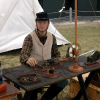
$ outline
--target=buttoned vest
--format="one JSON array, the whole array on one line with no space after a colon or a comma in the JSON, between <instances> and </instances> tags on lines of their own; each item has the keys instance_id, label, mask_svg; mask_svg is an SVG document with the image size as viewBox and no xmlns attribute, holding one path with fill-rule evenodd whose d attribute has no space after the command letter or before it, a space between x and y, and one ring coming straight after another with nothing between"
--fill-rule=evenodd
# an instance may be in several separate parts
<instances>
[{"instance_id":1,"label":"buttoned vest","mask_svg":"<svg viewBox=\"0 0 100 100\"><path fill-rule=\"evenodd\" d=\"M36 33L34 32L30 33L30 34L32 37L33 42L32 40L33 44L33 45L31 53L31 57L34 57L38 62L44 60L51 59L51 52L53 41L53 37L51 33L47 32L47 38L45 44L43 45L40 41Z\"/></svg>"}]
</instances>

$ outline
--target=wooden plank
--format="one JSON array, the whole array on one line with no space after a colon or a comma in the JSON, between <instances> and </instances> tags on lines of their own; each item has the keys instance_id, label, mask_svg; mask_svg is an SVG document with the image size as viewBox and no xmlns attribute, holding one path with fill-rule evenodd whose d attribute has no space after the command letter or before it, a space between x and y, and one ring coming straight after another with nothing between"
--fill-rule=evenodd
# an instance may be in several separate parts
<instances>
[{"instance_id":1,"label":"wooden plank","mask_svg":"<svg viewBox=\"0 0 100 100\"><path fill-rule=\"evenodd\" d=\"M60 62L63 66L63 67L55 69L57 73L58 71L59 73L59 77L55 78L52 79L43 77L43 73L42 71L38 71L34 70L35 69L27 65L23 65L11 68L5 69L3 69L3 76L17 85L25 90L29 91L35 89L40 88L44 86L52 84L63 80L68 79L72 77L78 76L78 75L86 73L92 71L100 69L100 65L93 67L85 69L84 70L83 72L75 73L68 71L68 67L74 65L75 61L74 63L74 60L70 60L67 62ZM17 76L20 75L27 74L31 73L30 74L32 73L36 73L38 77L42 78L41 79L41 82L34 84L24 85L19 82L19 80L17 80ZM81 56L81 58L80 56L78 62L85 62L87 60L86 57Z\"/></svg>"},{"instance_id":2,"label":"wooden plank","mask_svg":"<svg viewBox=\"0 0 100 100\"><path fill-rule=\"evenodd\" d=\"M4 97L0 98L0 100L11 100L11 96L6 96L8 97Z\"/></svg>"},{"instance_id":3,"label":"wooden plank","mask_svg":"<svg viewBox=\"0 0 100 100\"><path fill-rule=\"evenodd\" d=\"M9 84L5 82L7 85L7 89L4 91L0 92L0 98L9 97L7 96L12 96L18 94L22 93L21 92L20 90L16 88L12 85ZM1 100L2 99L0 99L0 100Z\"/></svg>"},{"instance_id":4,"label":"wooden plank","mask_svg":"<svg viewBox=\"0 0 100 100\"><path fill-rule=\"evenodd\" d=\"M94 80L92 80L91 83L92 84L97 87L100 88L100 82L98 82Z\"/></svg>"}]
</instances>

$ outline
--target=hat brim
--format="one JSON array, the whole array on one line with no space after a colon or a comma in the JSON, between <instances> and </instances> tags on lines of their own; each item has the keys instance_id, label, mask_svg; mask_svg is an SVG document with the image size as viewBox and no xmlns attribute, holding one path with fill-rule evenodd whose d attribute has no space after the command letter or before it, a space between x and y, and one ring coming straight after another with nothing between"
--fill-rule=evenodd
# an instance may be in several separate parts
<instances>
[{"instance_id":1,"label":"hat brim","mask_svg":"<svg viewBox=\"0 0 100 100\"><path fill-rule=\"evenodd\" d=\"M36 18L36 21L48 21L50 19L46 18Z\"/></svg>"}]
</instances>

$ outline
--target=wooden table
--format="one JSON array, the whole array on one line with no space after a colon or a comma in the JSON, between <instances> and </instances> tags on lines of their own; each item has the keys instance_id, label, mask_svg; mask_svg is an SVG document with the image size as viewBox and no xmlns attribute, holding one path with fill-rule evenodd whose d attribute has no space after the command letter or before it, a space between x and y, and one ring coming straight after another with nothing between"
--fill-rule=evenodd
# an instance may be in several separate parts
<instances>
[{"instance_id":1,"label":"wooden table","mask_svg":"<svg viewBox=\"0 0 100 100\"><path fill-rule=\"evenodd\" d=\"M9 84L4 81L3 80L3 84L6 84L7 88L5 91L0 92L0 100L11 100L11 96L16 95L21 93L21 91L20 90L16 88L12 85Z\"/></svg>"},{"instance_id":2,"label":"wooden table","mask_svg":"<svg viewBox=\"0 0 100 100\"><path fill-rule=\"evenodd\" d=\"M52 84L63 80L71 78L77 76L81 87L81 89L77 96L74 98L72 99L75 100L79 100L83 94L84 100L89 100L88 97L86 90L86 89L88 86L94 75L97 71L100 71L100 65L93 67L85 69L84 70L83 72L79 72L77 73L68 71L68 67L74 65L74 61L72 60L71 60L67 62L62 62L60 63L64 66L60 68L57 68L56 71L59 72L59 77L51 79L43 77L43 73L40 71L35 71L34 68L31 67L27 65L19 66L7 69L4 69L3 72L3 76L14 83L15 84L19 87L23 88L24 90L29 91L29 95L31 91L32 90L43 87L44 86ZM35 73L41 78L41 82L34 84L27 85L19 84L21 83L17 80L17 76L20 75L25 74L29 74L31 73ZM90 72L90 74L88 78L86 79L85 84L82 77L82 73L83 74L88 72ZM80 57L79 58L78 63L80 62L84 62L86 61L86 57L82 56ZM28 98L24 98L23 100L28 100Z\"/></svg>"}]
</instances>

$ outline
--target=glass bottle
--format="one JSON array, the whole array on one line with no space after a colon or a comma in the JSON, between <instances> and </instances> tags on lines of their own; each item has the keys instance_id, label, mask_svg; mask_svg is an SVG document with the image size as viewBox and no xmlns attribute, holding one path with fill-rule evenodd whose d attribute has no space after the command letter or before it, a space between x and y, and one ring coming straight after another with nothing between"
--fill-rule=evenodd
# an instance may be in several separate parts
<instances>
[{"instance_id":1,"label":"glass bottle","mask_svg":"<svg viewBox=\"0 0 100 100\"><path fill-rule=\"evenodd\" d=\"M2 84L3 83L2 72L1 61L0 63L0 84Z\"/></svg>"}]
</instances>

